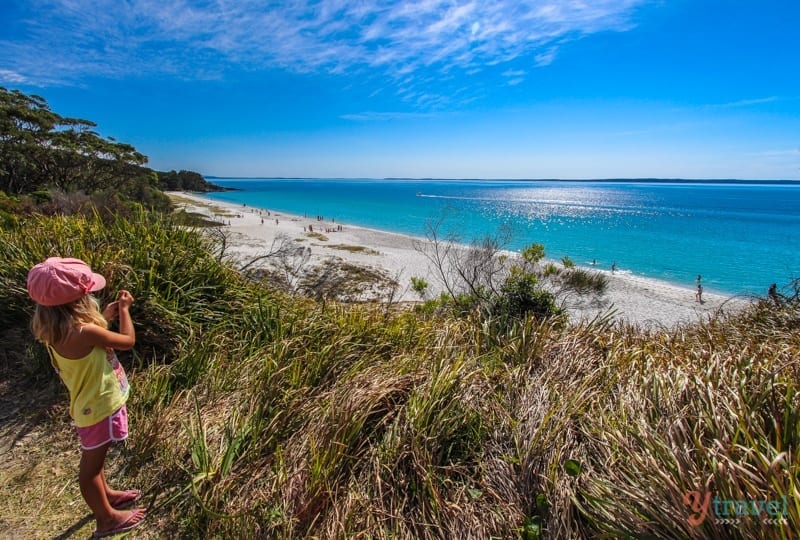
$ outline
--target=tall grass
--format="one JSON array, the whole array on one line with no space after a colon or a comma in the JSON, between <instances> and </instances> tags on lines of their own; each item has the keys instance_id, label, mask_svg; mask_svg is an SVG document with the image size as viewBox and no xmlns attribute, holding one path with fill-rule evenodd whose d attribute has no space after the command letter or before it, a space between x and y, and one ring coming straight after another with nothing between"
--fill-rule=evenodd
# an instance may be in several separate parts
<instances>
[{"instance_id":1,"label":"tall grass","mask_svg":"<svg viewBox=\"0 0 800 540\"><path fill-rule=\"evenodd\" d=\"M222 302L229 307L236 304L242 281L238 274L217 262L208 249L208 241L190 229L174 226L157 215L140 210L129 219L120 217L105 222L98 214L50 217L38 216L29 217L13 229L3 231L0 240L4 256L0 265L0 284L4 306L0 316L0 323L7 327L29 318L33 306L25 291L25 279L29 268L50 256L75 257L83 260L107 278L108 286L96 294L103 303L113 300L113 296L121 287L130 290L136 300L132 313L137 323L138 352L160 359L172 359L171 353L193 332L205 325L216 324L228 311L219 307Z\"/></svg>"},{"instance_id":2,"label":"tall grass","mask_svg":"<svg viewBox=\"0 0 800 540\"><path fill-rule=\"evenodd\" d=\"M109 276L110 290L126 286L137 297L138 365L133 374L131 464L132 478L154 501L144 533L167 529L180 537L348 538L791 538L800 525L800 495L798 484L800 313L795 305L756 304L746 312L673 329L648 330L601 320L574 326L528 318L502 331L489 321L421 316L407 312L388 317L380 306L325 304L284 296L244 280L212 257L201 235L143 213L133 222L104 223L98 218L38 218L0 235L6 257L0 265L2 322L13 327L24 324L31 307L24 294L24 276L29 266L50 254L79 256ZM683 500L692 491L712 493L718 500L787 501L784 523L765 523L766 515L740 517L737 523L722 523L711 509L702 524L689 524L693 511Z\"/></svg>"}]
</instances>

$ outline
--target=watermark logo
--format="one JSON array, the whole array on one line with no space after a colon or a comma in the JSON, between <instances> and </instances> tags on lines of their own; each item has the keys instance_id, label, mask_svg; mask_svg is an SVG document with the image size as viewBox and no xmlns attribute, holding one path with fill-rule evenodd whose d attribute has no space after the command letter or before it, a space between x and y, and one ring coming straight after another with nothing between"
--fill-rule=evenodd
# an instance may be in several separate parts
<instances>
[{"instance_id":1,"label":"watermark logo","mask_svg":"<svg viewBox=\"0 0 800 540\"><path fill-rule=\"evenodd\" d=\"M699 526L709 517L709 510L716 524L738 524L744 518L759 519L766 524L788 524L786 517L788 513L788 502L786 496L776 499L761 499L757 500L749 499L736 500L713 497L711 492L689 491L683 495L683 503L687 505L691 512L688 521L690 525Z\"/></svg>"}]
</instances>

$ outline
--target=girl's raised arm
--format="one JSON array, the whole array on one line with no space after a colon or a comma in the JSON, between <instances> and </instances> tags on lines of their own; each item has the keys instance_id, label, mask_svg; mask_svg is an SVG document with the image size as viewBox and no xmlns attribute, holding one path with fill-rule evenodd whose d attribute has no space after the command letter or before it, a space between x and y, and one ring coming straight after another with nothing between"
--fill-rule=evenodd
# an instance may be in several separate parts
<instances>
[{"instance_id":1,"label":"girl's raised arm","mask_svg":"<svg viewBox=\"0 0 800 540\"><path fill-rule=\"evenodd\" d=\"M135 343L135 336L132 330L129 334L114 332L93 324L89 324L81 327L79 331L83 341L88 345L112 348L118 350L127 350L132 348ZM123 310L120 310L120 320L123 321ZM121 328L122 331L122 324L120 324Z\"/></svg>"},{"instance_id":2,"label":"girl's raised arm","mask_svg":"<svg viewBox=\"0 0 800 540\"><path fill-rule=\"evenodd\" d=\"M81 335L87 344L94 346L108 347L119 350L127 350L133 347L135 343L135 331L129 311L129 307L133 302L133 297L127 290L121 290L118 295L116 303L116 310L119 320L119 332L111 331L95 325L87 325L82 327L80 331Z\"/></svg>"}]
</instances>

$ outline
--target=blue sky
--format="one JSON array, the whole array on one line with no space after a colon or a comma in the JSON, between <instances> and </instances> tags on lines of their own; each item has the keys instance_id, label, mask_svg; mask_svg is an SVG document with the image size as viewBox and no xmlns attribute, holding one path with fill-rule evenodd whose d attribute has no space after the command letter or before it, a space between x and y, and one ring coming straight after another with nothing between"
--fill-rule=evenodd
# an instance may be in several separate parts
<instances>
[{"instance_id":1,"label":"blue sky","mask_svg":"<svg viewBox=\"0 0 800 540\"><path fill-rule=\"evenodd\" d=\"M96 121L100 133L134 145L158 169L188 169L219 176L518 178L615 178L646 177L800 179L800 1L635 0L443 1L336 0L311 2L232 0L1 0L0 9L0 85L43 96L57 113Z\"/></svg>"}]
</instances>

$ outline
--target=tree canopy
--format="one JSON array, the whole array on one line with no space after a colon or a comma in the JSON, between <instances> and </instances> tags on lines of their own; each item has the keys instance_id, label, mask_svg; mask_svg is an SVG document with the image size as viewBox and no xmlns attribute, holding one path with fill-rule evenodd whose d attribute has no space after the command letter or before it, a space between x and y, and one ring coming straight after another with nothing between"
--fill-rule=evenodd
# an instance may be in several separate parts
<instances>
[{"instance_id":1,"label":"tree canopy","mask_svg":"<svg viewBox=\"0 0 800 540\"><path fill-rule=\"evenodd\" d=\"M151 170L145 167L148 158L137 151L133 146L100 136L94 129L96 124L88 120L61 116L52 110L42 97L0 87L0 190L13 194L22 194L52 187L66 192L79 190L90 193L113 187L116 191L123 192L141 182L154 185L156 181Z\"/></svg>"},{"instance_id":2,"label":"tree canopy","mask_svg":"<svg viewBox=\"0 0 800 540\"><path fill-rule=\"evenodd\" d=\"M206 181L202 175L196 172L182 170L177 172L173 170L168 172L157 172L159 189L166 191L197 191L202 192L215 191L219 191L223 189Z\"/></svg>"}]
</instances>

